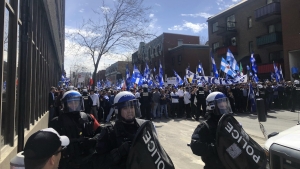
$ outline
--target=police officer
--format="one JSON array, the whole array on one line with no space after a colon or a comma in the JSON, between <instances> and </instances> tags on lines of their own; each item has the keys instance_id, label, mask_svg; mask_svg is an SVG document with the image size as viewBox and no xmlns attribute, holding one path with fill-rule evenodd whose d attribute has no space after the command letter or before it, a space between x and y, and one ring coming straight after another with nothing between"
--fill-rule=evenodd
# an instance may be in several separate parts
<instances>
[{"instance_id":1,"label":"police officer","mask_svg":"<svg viewBox=\"0 0 300 169\"><path fill-rule=\"evenodd\" d=\"M196 155L201 156L202 160L205 164L204 169L225 169L218 156L217 151L215 146L216 138L216 132L219 120L222 116L224 114L228 113L232 113L230 103L227 97L223 93L219 92L212 92L207 96L206 100L207 108L209 115L208 119L197 126L192 136L190 145L192 152Z\"/></svg>"},{"instance_id":2,"label":"police officer","mask_svg":"<svg viewBox=\"0 0 300 169\"><path fill-rule=\"evenodd\" d=\"M300 85L299 80L294 80L294 85L292 89L292 110L290 111L295 112L295 107L298 102L299 104L300 94Z\"/></svg>"},{"instance_id":3,"label":"police officer","mask_svg":"<svg viewBox=\"0 0 300 169\"><path fill-rule=\"evenodd\" d=\"M258 98L260 98L264 100L265 108L265 114L267 114L267 102L266 95L266 91L265 87L261 84L259 84L258 87L258 93L259 93L257 97Z\"/></svg>"},{"instance_id":4,"label":"police officer","mask_svg":"<svg viewBox=\"0 0 300 169\"><path fill-rule=\"evenodd\" d=\"M62 98L63 106L63 113L58 117L53 119L49 125L49 126L53 128L61 135L66 135L70 139L70 143L66 150L63 151L59 167L60 169L71 168L88 169L93 167L90 162L90 160L95 150L96 139L92 138L96 135L94 134L100 133L101 129L99 124L95 118L91 115L82 112L82 108L84 107L83 100L81 94L76 91L72 90L65 93Z\"/></svg>"},{"instance_id":5,"label":"police officer","mask_svg":"<svg viewBox=\"0 0 300 169\"><path fill-rule=\"evenodd\" d=\"M87 89L85 87L82 91L82 94L84 102L84 107L85 105L84 109L85 113L90 113L89 99L87 98L89 98L89 94Z\"/></svg>"},{"instance_id":6,"label":"police officer","mask_svg":"<svg viewBox=\"0 0 300 169\"><path fill-rule=\"evenodd\" d=\"M145 121L145 120L135 118L140 116L140 111L138 101L135 97L131 92L124 91L119 93L115 96L114 103L115 109L118 109L118 120L116 121L114 126L108 126L102 129L101 133L98 137L97 148L97 168L114 169L121 169L126 168L126 162L127 158L130 148L130 146L139 128Z\"/></svg>"},{"instance_id":7,"label":"police officer","mask_svg":"<svg viewBox=\"0 0 300 169\"><path fill-rule=\"evenodd\" d=\"M293 88L294 88L291 81L289 81L288 80L287 85L285 88L286 99L285 100L285 107L290 110L292 111L291 106L292 108L291 104L292 106L292 96Z\"/></svg>"},{"instance_id":8,"label":"police officer","mask_svg":"<svg viewBox=\"0 0 300 169\"><path fill-rule=\"evenodd\" d=\"M140 94L141 99L140 97L141 108L142 118L145 119L151 120L151 107L152 95L148 90L148 86L147 84L143 84L142 86L143 90Z\"/></svg>"},{"instance_id":9,"label":"police officer","mask_svg":"<svg viewBox=\"0 0 300 169\"><path fill-rule=\"evenodd\" d=\"M205 116L206 110L205 92L203 86L202 82L201 84L200 82L198 85L198 91L196 92L197 106L197 112L198 112L196 116L196 120L198 120L200 115L203 117ZM201 109L203 110L200 110Z\"/></svg>"}]
</instances>

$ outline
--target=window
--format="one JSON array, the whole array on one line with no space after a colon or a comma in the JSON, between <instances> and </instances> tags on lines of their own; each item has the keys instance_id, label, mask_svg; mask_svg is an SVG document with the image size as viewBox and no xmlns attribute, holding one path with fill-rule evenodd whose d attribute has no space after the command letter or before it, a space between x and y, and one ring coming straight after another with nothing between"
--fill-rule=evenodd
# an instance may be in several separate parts
<instances>
[{"instance_id":1,"label":"window","mask_svg":"<svg viewBox=\"0 0 300 169\"><path fill-rule=\"evenodd\" d=\"M267 4L269 4L275 2L280 2L280 0L267 0Z\"/></svg>"},{"instance_id":2,"label":"window","mask_svg":"<svg viewBox=\"0 0 300 169\"><path fill-rule=\"evenodd\" d=\"M215 42L217 43L213 43L212 47L213 45L213 51L215 51L219 46L219 42Z\"/></svg>"},{"instance_id":3,"label":"window","mask_svg":"<svg viewBox=\"0 0 300 169\"><path fill-rule=\"evenodd\" d=\"M268 30L269 33L271 33L275 32L275 25L269 25Z\"/></svg>"},{"instance_id":4,"label":"window","mask_svg":"<svg viewBox=\"0 0 300 169\"><path fill-rule=\"evenodd\" d=\"M227 30L230 30L235 29L235 15L230 15L232 16L227 17Z\"/></svg>"},{"instance_id":5,"label":"window","mask_svg":"<svg viewBox=\"0 0 300 169\"><path fill-rule=\"evenodd\" d=\"M175 59L175 57L172 57L172 65L174 65Z\"/></svg>"},{"instance_id":6,"label":"window","mask_svg":"<svg viewBox=\"0 0 300 169\"><path fill-rule=\"evenodd\" d=\"M249 44L249 52L251 55L254 51L253 46L253 41L250 41Z\"/></svg>"},{"instance_id":7,"label":"window","mask_svg":"<svg viewBox=\"0 0 300 169\"><path fill-rule=\"evenodd\" d=\"M153 57L154 57L156 53L155 52L155 47L153 50Z\"/></svg>"},{"instance_id":8,"label":"window","mask_svg":"<svg viewBox=\"0 0 300 169\"><path fill-rule=\"evenodd\" d=\"M218 31L218 22L216 22L214 23L212 28L213 28L212 32L214 32Z\"/></svg>"},{"instance_id":9,"label":"window","mask_svg":"<svg viewBox=\"0 0 300 169\"><path fill-rule=\"evenodd\" d=\"M251 28L252 26L252 17L248 17L248 28Z\"/></svg>"},{"instance_id":10,"label":"window","mask_svg":"<svg viewBox=\"0 0 300 169\"><path fill-rule=\"evenodd\" d=\"M181 62L181 55L178 55L178 64L182 63Z\"/></svg>"},{"instance_id":11,"label":"window","mask_svg":"<svg viewBox=\"0 0 300 169\"><path fill-rule=\"evenodd\" d=\"M151 50L149 46L148 53L148 58L152 57L151 56Z\"/></svg>"},{"instance_id":12,"label":"window","mask_svg":"<svg viewBox=\"0 0 300 169\"><path fill-rule=\"evenodd\" d=\"M276 23L278 24L273 24L268 26L268 32L271 33L278 32L282 32L282 27L281 23Z\"/></svg>"},{"instance_id":13,"label":"window","mask_svg":"<svg viewBox=\"0 0 300 169\"><path fill-rule=\"evenodd\" d=\"M183 44L183 40L182 39L178 39L178 46L179 46Z\"/></svg>"}]
</instances>

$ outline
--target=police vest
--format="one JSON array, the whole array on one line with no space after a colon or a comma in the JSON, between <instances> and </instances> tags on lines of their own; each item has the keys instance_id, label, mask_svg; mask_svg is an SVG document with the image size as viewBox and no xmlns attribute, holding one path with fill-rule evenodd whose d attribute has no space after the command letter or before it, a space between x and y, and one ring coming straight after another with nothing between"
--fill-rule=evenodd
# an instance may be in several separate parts
<instances>
[{"instance_id":1,"label":"police vest","mask_svg":"<svg viewBox=\"0 0 300 169\"><path fill-rule=\"evenodd\" d=\"M137 130L136 131L136 132L132 134L127 132L124 127L122 121L116 121L115 125L113 127L117 140L117 142L118 146L122 145L125 142L129 141L133 141L134 138L136 134ZM135 119L136 123L133 125L136 125L137 129L144 123L147 121L145 120L139 119Z\"/></svg>"},{"instance_id":2,"label":"police vest","mask_svg":"<svg viewBox=\"0 0 300 169\"><path fill-rule=\"evenodd\" d=\"M199 99L205 99L205 92L203 91L198 91L197 94L196 98Z\"/></svg>"},{"instance_id":3,"label":"police vest","mask_svg":"<svg viewBox=\"0 0 300 169\"><path fill-rule=\"evenodd\" d=\"M67 146L67 150L66 150L62 152L62 159L66 158L77 159L84 159L81 157L85 156L89 156L91 152L90 148L83 144L85 136L90 138L94 136L94 129L93 131L94 122L93 118L89 115L83 112L80 112L77 117L71 117L77 115L72 115L69 113L65 113L60 116L59 115L58 122L61 127L61 129L59 133L62 135L66 135L70 140L70 144Z\"/></svg>"}]
</instances>

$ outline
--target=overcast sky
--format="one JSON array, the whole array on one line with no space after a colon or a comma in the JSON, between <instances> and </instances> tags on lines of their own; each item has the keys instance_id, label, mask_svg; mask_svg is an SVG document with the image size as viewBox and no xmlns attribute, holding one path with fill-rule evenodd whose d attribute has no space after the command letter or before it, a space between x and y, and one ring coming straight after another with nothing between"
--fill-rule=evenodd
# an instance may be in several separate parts
<instances>
[{"instance_id":1,"label":"overcast sky","mask_svg":"<svg viewBox=\"0 0 300 169\"><path fill-rule=\"evenodd\" d=\"M194 35L202 37L206 37L208 41L207 18L211 16L215 15L232 6L240 2L242 0L176 0L172 1L168 0L145 0L145 5L151 6L151 11L149 16L152 20L151 27L153 31L158 35L163 34L161 33L165 32L190 35ZM96 16L93 11L102 7L101 0L66 0L66 31L73 29L77 29L84 19L91 19ZM70 64L73 59L71 49L66 48L65 55L65 70L70 72ZM99 70L104 69L108 65L118 61L116 60L101 59L100 64ZM92 66L91 60L87 60L88 64ZM68 39L66 36L66 44L69 44ZM107 0L108 2L113 0Z\"/></svg>"}]
</instances>

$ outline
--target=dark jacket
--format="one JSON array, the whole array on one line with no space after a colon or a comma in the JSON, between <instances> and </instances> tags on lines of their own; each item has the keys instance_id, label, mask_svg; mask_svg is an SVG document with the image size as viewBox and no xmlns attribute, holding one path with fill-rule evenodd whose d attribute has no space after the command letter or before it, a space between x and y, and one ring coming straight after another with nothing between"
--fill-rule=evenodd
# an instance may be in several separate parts
<instances>
[{"instance_id":1,"label":"dark jacket","mask_svg":"<svg viewBox=\"0 0 300 169\"><path fill-rule=\"evenodd\" d=\"M52 92L49 92L48 97L48 106L49 108L52 104L53 108L55 103L55 99L54 92L52 95Z\"/></svg>"},{"instance_id":2,"label":"dark jacket","mask_svg":"<svg viewBox=\"0 0 300 169\"><path fill-rule=\"evenodd\" d=\"M215 146L216 138L216 133L218 122L220 117L215 116L211 114L211 117L203 123L197 126L192 136L192 140L190 145L193 153L196 155L201 156L202 160L205 164L204 169L225 169L217 154L217 151Z\"/></svg>"}]
</instances>

